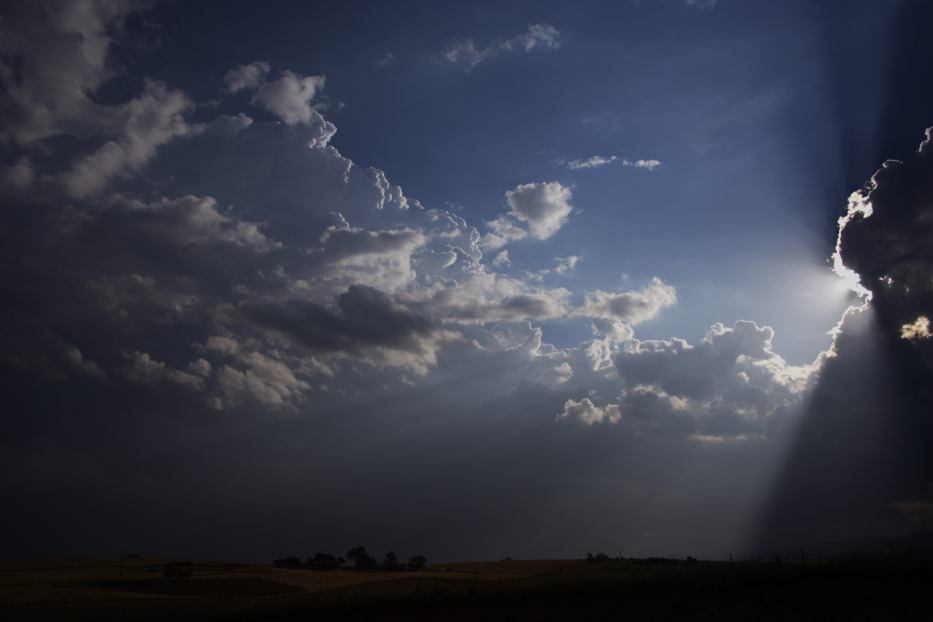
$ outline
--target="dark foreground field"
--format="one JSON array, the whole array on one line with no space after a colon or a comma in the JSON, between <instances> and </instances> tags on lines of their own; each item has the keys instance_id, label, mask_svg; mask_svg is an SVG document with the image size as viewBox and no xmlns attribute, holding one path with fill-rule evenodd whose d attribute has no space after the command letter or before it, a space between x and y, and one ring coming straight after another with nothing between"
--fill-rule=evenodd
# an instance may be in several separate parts
<instances>
[{"instance_id":1,"label":"dark foreground field","mask_svg":"<svg viewBox=\"0 0 933 622\"><path fill-rule=\"evenodd\" d=\"M53 560L0 563L0 620L316 620L341 619L420 620L785 620L869 620L930 619L933 614L933 559L906 554L792 563L758 562L684 562L633 560L592 563L576 560L503 561L436 565L417 573L337 571L324 572L263 566L187 562L180 566L189 577L163 579L165 560L133 558L121 566L118 560Z\"/></svg>"}]
</instances>

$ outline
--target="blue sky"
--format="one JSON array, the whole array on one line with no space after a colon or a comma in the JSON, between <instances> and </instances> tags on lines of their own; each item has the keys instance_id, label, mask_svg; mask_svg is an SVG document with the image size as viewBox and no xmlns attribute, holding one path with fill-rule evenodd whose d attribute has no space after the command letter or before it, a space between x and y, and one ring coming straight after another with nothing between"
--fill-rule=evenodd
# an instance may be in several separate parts
<instances>
[{"instance_id":1,"label":"blue sky","mask_svg":"<svg viewBox=\"0 0 933 622\"><path fill-rule=\"evenodd\" d=\"M412 3L397 6L324 4L293 8L287 20L269 20L262 6L224 3L192 14L182 5L159 6L149 17L160 48L152 70L207 101L215 96L230 62L268 61L274 68L328 76L323 105L339 130L332 144L360 164L380 167L410 195L433 207L450 206L472 222L489 220L502 210L504 192L522 183L554 179L573 188L575 212L565 230L544 244L520 244L509 250L515 270L535 270L558 256L579 255L583 262L573 282L584 288L638 285L657 275L677 286L681 304L642 328L647 336L699 338L712 322L753 318L775 327L781 352L796 363L808 362L829 343L826 333L847 303L839 297L827 302L823 289L833 287L826 264L835 236L835 218L849 190L863 183L878 159L899 154L865 154L859 178L843 168L839 140L866 141L867 128L839 117L838 101L845 101L850 119L873 121L879 114L881 94L863 93L846 74L879 72L888 53L864 46L864 39L886 40L895 7L853 2L842 19L830 9L807 3L728 3L701 6L672 2L595 3L582 12L558 3L482 3L458 6ZM522 34L531 23L551 24L559 31L559 49L499 53L467 72L442 56L452 44L471 38L481 49ZM655 171L617 166L568 172L560 163L595 155L662 161ZM582 322L549 326L549 336L566 345L587 332ZM223 103L221 110L238 111L242 99ZM914 130L901 143L912 150Z\"/></svg>"},{"instance_id":2,"label":"blue sky","mask_svg":"<svg viewBox=\"0 0 933 622\"><path fill-rule=\"evenodd\" d=\"M931 11L923 2L690 1L561 2L58 2L0 5L0 290L5 302L0 378L13 406L0 467L23 476L0 484L32 502L10 517L9 533L43 524L37 509L82 500L73 526L27 554L112 546L118 536L170 554L257 557L318 542L406 547L444 558L562 555L622 546L632 554L719 554L752 543L765 508L811 493L828 502L819 520L787 519L796 539L826 537L859 499L845 532L893 533L921 520L902 508L927 508L933 468L911 443L929 436L923 417L929 383L929 136L933 56L923 28ZM835 494L800 472L844 472L854 466L875 497L854 487ZM107 507L110 489L124 493L137 535L95 518ZM212 532L220 515L239 517L226 528L244 534L233 552ZM886 427L909 449L872 445ZM366 521L372 499L396 519ZM164 529L147 517L156 506L175 527ZM183 528L190 503L203 521ZM881 462L856 465L864 452Z\"/></svg>"}]
</instances>

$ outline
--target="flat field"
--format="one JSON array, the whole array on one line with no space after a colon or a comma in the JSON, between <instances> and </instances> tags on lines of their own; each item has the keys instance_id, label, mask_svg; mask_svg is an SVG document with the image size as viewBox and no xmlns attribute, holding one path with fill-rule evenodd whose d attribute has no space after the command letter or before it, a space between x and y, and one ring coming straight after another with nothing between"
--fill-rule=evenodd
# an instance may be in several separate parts
<instances>
[{"instance_id":1,"label":"flat field","mask_svg":"<svg viewBox=\"0 0 933 622\"><path fill-rule=\"evenodd\" d=\"M802 563L632 560L591 563L580 560L518 560L436 564L421 572L286 569L262 565L161 560L152 558L54 559L0 562L0 619L5 620L315 620L336 619L431 620L737 620L828 619L887 620L929 616L933 610L933 561L926 557L899 554ZM167 565L185 577L163 578Z\"/></svg>"}]
</instances>

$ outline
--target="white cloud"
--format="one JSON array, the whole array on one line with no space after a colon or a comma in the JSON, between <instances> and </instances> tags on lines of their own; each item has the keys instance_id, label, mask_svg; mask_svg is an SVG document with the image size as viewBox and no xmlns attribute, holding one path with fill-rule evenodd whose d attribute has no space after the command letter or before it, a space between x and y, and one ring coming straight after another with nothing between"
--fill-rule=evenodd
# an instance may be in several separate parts
<instances>
[{"instance_id":1,"label":"white cloud","mask_svg":"<svg viewBox=\"0 0 933 622\"><path fill-rule=\"evenodd\" d=\"M236 340L230 337L218 335L214 335L207 339L204 348L217 352L224 355L233 356L239 353L239 346Z\"/></svg>"},{"instance_id":2,"label":"white cloud","mask_svg":"<svg viewBox=\"0 0 933 622\"><path fill-rule=\"evenodd\" d=\"M99 367L97 363L86 358L78 348L71 347L66 352L66 357L76 371L84 375L101 380L107 379L106 373Z\"/></svg>"},{"instance_id":3,"label":"white cloud","mask_svg":"<svg viewBox=\"0 0 933 622\"><path fill-rule=\"evenodd\" d=\"M269 82L265 82L259 85L253 99L254 103L261 104L265 109L279 117L283 122L290 126L301 124L311 124L313 113L310 103L320 89L324 88L325 80L324 76L303 76L287 71L279 79Z\"/></svg>"},{"instance_id":4,"label":"white cloud","mask_svg":"<svg viewBox=\"0 0 933 622\"><path fill-rule=\"evenodd\" d=\"M112 34L119 32L126 16L141 6L138 2L116 0L109 2L78 2L62 3L45 0L26 3L12 3L4 8L4 18L0 23L0 82L4 96L0 102L0 143L12 142L28 145L57 134L87 135L101 129L109 129L113 123L111 107L96 104L90 97L112 73L107 61Z\"/></svg>"},{"instance_id":5,"label":"white cloud","mask_svg":"<svg viewBox=\"0 0 933 622\"><path fill-rule=\"evenodd\" d=\"M632 160L624 159L622 162L623 166L630 167L647 169L649 172L653 172L655 168L659 167L662 163L660 161L653 159L642 159Z\"/></svg>"},{"instance_id":6,"label":"white cloud","mask_svg":"<svg viewBox=\"0 0 933 622\"><path fill-rule=\"evenodd\" d=\"M70 171L64 176L63 181L68 193L74 197L83 197L101 192L112 178L130 171L137 171L152 158L158 147L179 136L188 136L204 129L198 126L190 126L183 117L192 109L192 103L182 92L170 90L161 82L145 81L143 94L119 108L118 113L122 118L120 134L115 140L111 140L92 153L78 160Z\"/></svg>"},{"instance_id":7,"label":"white cloud","mask_svg":"<svg viewBox=\"0 0 933 622\"><path fill-rule=\"evenodd\" d=\"M675 304L677 300L675 289L655 276L648 286L640 290L609 292L597 290L586 295L584 303L578 312L581 316L592 318L593 332L616 343L630 339L633 334L632 327L656 316L660 310Z\"/></svg>"},{"instance_id":8,"label":"white cloud","mask_svg":"<svg viewBox=\"0 0 933 622\"><path fill-rule=\"evenodd\" d=\"M566 257L557 257L554 259L555 263L554 272L558 274L566 274L574 271L577 265L580 261L582 257L575 255L571 255Z\"/></svg>"},{"instance_id":9,"label":"white cloud","mask_svg":"<svg viewBox=\"0 0 933 622\"><path fill-rule=\"evenodd\" d=\"M223 396L220 406L236 405L246 400L253 400L261 404L272 407L292 406L293 402L300 399L302 391L309 389L308 383L296 377L292 369L281 361L257 352L239 354L238 361L245 368L239 369L226 364L218 373L218 380Z\"/></svg>"},{"instance_id":10,"label":"white cloud","mask_svg":"<svg viewBox=\"0 0 933 622\"><path fill-rule=\"evenodd\" d=\"M526 53L536 49L560 49L560 32L552 26L547 24L531 24L525 32L507 39L500 40L486 47L478 47L472 39L468 38L449 45L444 53L444 58L449 62L460 66L466 71L470 71L480 64L497 56L517 50L524 50Z\"/></svg>"},{"instance_id":11,"label":"white cloud","mask_svg":"<svg viewBox=\"0 0 933 622\"><path fill-rule=\"evenodd\" d=\"M564 163L569 170L580 170L604 167L619 162L623 167L638 168L642 168L652 172L662 164L659 160L653 159L638 159L632 160L614 155L610 156L595 155L584 159L575 159Z\"/></svg>"},{"instance_id":12,"label":"white cloud","mask_svg":"<svg viewBox=\"0 0 933 622\"><path fill-rule=\"evenodd\" d=\"M311 103L317 95L325 86L326 78L320 75L304 76L288 70L284 71L279 78L271 81L267 79L270 69L269 63L257 61L246 65L241 65L229 71L224 78L230 92L234 93L245 90L255 91L251 101L255 105L260 106L277 117L288 126L305 125L316 125L328 128L326 138L318 139L321 144L326 144L335 129L316 112Z\"/></svg>"},{"instance_id":13,"label":"white cloud","mask_svg":"<svg viewBox=\"0 0 933 622\"><path fill-rule=\"evenodd\" d=\"M221 243L233 245L256 252L265 252L280 245L264 234L259 224L241 220L223 214L212 197L198 197L189 195L174 199L163 198L149 202L118 196L110 202L109 209L102 213L97 224L102 227L112 221L115 229L119 227L125 236L135 235L137 240L145 239L154 246L179 245L204 245Z\"/></svg>"},{"instance_id":14,"label":"white cloud","mask_svg":"<svg viewBox=\"0 0 933 622\"><path fill-rule=\"evenodd\" d=\"M715 8L720 0L684 0L685 6L698 9L705 10L711 10Z\"/></svg>"},{"instance_id":15,"label":"white cloud","mask_svg":"<svg viewBox=\"0 0 933 622\"><path fill-rule=\"evenodd\" d=\"M230 93L235 93L245 90L255 90L263 83L270 70L270 66L267 62L257 61L236 67L228 72L225 76L224 80Z\"/></svg>"},{"instance_id":16,"label":"white cloud","mask_svg":"<svg viewBox=\"0 0 933 622\"><path fill-rule=\"evenodd\" d=\"M579 402L569 398L565 403L563 410L558 416L558 420L574 420L589 426L602 423L615 424L619 422L622 417L622 413L618 405L610 403L603 407L597 406L588 398L582 398Z\"/></svg>"},{"instance_id":17,"label":"white cloud","mask_svg":"<svg viewBox=\"0 0 933 622\"><path fill-rule=\"evenodd\" d=\"M112 341L131 354L115 371L140 383L168 382L201 390L214 406L225 408L253 404L294 410L325 378L331 395L373 393L383 387L427 383L431 372L498 369L489 391L502 395L528 384L584 393L594 384L613 391L610 403L594 398L565 402L566 418L622 424L621 411L643 412L647 406L683 413L686 404L711 410L715 397L685 394L678 384L678 340L663 346L635 340L634 328L676 302L675 288L657 278L641 290L573 292L563 287L544 287L537 278L511 277L491 270L510 265L509 251L501 250L484 263L483 252L523 238L548 239L563 227L573 210L571 189L556 181L521 184L504 194L508 211L489 223L485 237L456 212L426 208L391 183L381 169L359 167L327 143L336 129L313 106L325 79L286 71L272 81L268 64L256 63L231 70L226 83L231 92L252 91L252 100L282 120L283 124L255 123L246 114L220 115L206 126L192 126L184 119L191 103L184 94L152 81L136 99L112 110L101 151L87 155L72 171L69 233L52 244L17 241L3 250L2 259L27 256L23 247L51 248L55 259L72 258L58 287L78 301L45 322L70 335L80 323L106 316L127 330L117 331ZM741 384L791 394L802 378L777 356L746 351L727 382L716 376L722 399L738 404ZM558 348L546 342L540 321L589 319L597 336L576 346ZM162 184L163 197L142 199L129 194L92 198L112 181L138 173L145 165ZM559 45L557 30L542 25L499 45L498 51L548 49ZM159 357L183 362L178 370L146 354L145 334L167 331L186 336L177 343L165 343ZM569 255L530 275L566 275L579 269L580 255ZM185 148L163 158L157 148L178 136L187 136ZM86 357L70 354L72 372L96 374ZM705 352L728 339L724 328L692 350ZM51 223L63 221L60 202L38 207ZM639 374L662 351L668 356L658 369ZM109 360L78 339L73 352L92 351L97 361ZM629 166L657 166L637 160ZM25 339L21 351L36 347ZM588 166L604 165L591 157Z\"/></svg>"},{"instance_id":18,"label":"white cloud","mask_svg":"<svg viewBox=\"0 0 933 622\"><path fill-rule=\"evenodd\" d=\"M376 66L379 68L383 68L388 66L392 64L396 61L396 56L390 51L379 57L376 61Z\"/></svg>"},{"instance_id":19,"label":"white cloud","mask_svg":"<svg viewBox=\"0 0 933 622\"><path fill-rule=\"evenodd\" d=\"M789 364L772 350L773 329L748 321L739 320L731 328L717 322L697 345L693 346L680 339L640 341L636 339L628 341L614 357L614 363L620 377L628 387L646 386L689 402L697 413L727 412L731 415L761 420L779 408L795 406L811 379L815 368L809 365L795 366Z\"/></svg>"},{"instance_id":20,"label":"white cloud","mask_svg":"<svg viewBox=\"0 0 933 622\"><path fill-rule=\"evenodd\" d=\"M94 96L102 84L115 75L108 61L112 35L119 32L127 15L143 7L142 3L116 0L112 2L75 2L66 4L42 1L11 7L0 24L0 84L0 143L13 143L27 147L53 136L66 135L84 139L92 137L100 140L85 142L95 147L89 153L81 146L67 172L54 171L49 177L62 183L70 197L83 197L99 193L116 177L139 171L153 156L158 148L176 137L192 135L204 128L189 125L184 118L193 106L185 95L153 80L145 80L142 93L120 104L99 104ZM0 186L21 190L32 183L35 175L30 162L22 159L13 167L0 173ZM55 146L45 143L42 150L48 155L55 151Z\"/></svg>"},{"instance_id":21,"label":"white cloud","mask_svg":"<svg viewBox=\"0 0 933 622\"><path fill-rule=\"evenodd\" d=\"M507 244L514 241L521 240L528 236L528 231L507 215L501 215L493 220L486 223L488 229L488 233L484 235L481 241L481 245L483 249L494 250L498 249Z\"/></svg>"},{"instance_id":22,"label":"white cloud","mask_svg":"<svg viewBox=\"0 0 933 622\"><path fill-rule=\"evenodd\" d=\"M585 159L577 159L567 162L567 168L571 170L576 170L594 168L606 166L615 162L619 161L619 157L614 155L608 156L595 155Z\"/></svg>"},{"instance_id":23,"label":"white cloud","mask_svg":"<svg viewBox=\"0 0 933 622\"><path fill-rule=\"evenodd\" d=\"M906 340L919 339L925 339L931 337L930 324L930 320L925 316L918 316L912 323L908 323L901 326L900 333L901 338Z\"/></svg>"},{"instance_id":24,"label":"white cloud","mask_svg":"<svg viewBox=\"0 0 933 622\"><path fill-rule=\"evenodd\" d=\"M124 371L127 378L140 383L152 385L165 381L176 384L185 388L195 390L203 390L205 381L197 375L169 367L165 363L152 359L148 353L136 351L124 355L131 363Z\"/></svg>"},{"instance_id":25,"label":"white cloud","mask_svg":"<svg viewBox=\"0 0 933 622\"><path fill-rule=\"evenodd\" d=\"M528 226L530 234L537 239L546 239L550 237L565 224L573 208L570 202L572 195L571 190L558 182L546 182L522 184L506 193L506 199L511 209L510 215Z\"/></svg>"}]
</instances>

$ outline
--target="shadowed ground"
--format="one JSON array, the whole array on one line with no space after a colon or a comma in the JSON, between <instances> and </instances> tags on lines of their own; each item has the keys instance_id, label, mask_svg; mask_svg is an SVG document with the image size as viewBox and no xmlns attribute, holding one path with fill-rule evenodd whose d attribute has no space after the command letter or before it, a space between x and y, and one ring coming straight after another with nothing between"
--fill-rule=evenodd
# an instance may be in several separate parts
<instances>
[{"instance_id":1,"label":"shadowed ground","mask_svg":"<svg viewBox=\"0 0 933 622\"><path fill-rule=\"evenodd\" d=\"M192 574L183 578L162 578L166 561L134 558L121 565L118 560L54 560L0 563L0 616L5 620L167 620L210 619L248 620L387 619L519 620L676 619L774 620L781 619L896 619L927 612L933 580L933 561L926 556L903 554L887 556L865 556L812 562L703 562L653 559L589 563L578 560L499 561L435 565L422 572L313 571L250 565L177 562L172 565Z\"/></svg>"}]
</instances>

